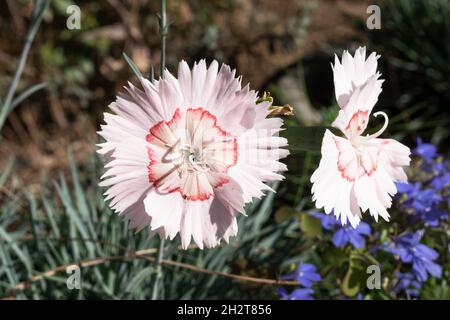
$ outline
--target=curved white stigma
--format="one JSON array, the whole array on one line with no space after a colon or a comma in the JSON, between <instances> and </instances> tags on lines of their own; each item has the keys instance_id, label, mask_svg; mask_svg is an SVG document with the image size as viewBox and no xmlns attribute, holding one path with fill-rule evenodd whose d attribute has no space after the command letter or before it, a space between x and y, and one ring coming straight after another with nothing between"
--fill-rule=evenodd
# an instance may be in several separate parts
<instances>
[{"instance_id":1,"label":"curved white stigma","mask_svg":"<svg viewBox=\"0 0 450 320\"><path fill-rule=\"evenodd\" d=\"M382 111L380 111L373 114L373 116L377 117L378 115L382 115L384 117L385 121L383 127L375 133L371 135L363 136L360 138L364 138L362 139L367 140L374 139L380 136L386 129L388 127L389 119L386 113Z\"/></svg>"}]
</instances>

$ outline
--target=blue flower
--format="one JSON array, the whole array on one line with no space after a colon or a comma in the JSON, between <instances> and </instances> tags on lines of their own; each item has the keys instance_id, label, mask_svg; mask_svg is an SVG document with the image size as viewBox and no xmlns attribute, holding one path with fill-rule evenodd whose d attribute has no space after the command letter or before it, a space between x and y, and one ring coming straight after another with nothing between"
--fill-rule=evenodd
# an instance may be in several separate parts
<instances>
[{"instance_id":1,"label":"blue flower","mask_svg":"<svg viewBox=\"0 0 450 320\"><path fill-rule=\"evenodd\" d=\"M434 158L437 154L437 149L433 144L427 143L423 143L421 138L417 138L417 147L412 151L413 153L414 154L419 156L426 160L430 160Z\"/></svg>"},{"instance_id":2,"label":"blue flower","mask_svg":"<svg viewBox=\"0 0 450 320\"><path fill-rule=\"evenodd\" d=\"M371 232L370 226L366 223L362 222L355 228L348 225L341 226L343 225L332 215L328 215L321 213L317 213L313 216L320 218L323 228L327 230L331 230L335 231L333 235L332 242L335 247L340 248L350 243L354 248L361 248L365 246L365 240L364 236L369 236Z\"/></svg>"},{"instance_id":3,"label":"blue flower","mask_svg":"<svg viewBox=\"0 0 450 320\"><path fill-rule=\"evenodd\" d=\"M297 267L295 271L288 274L280 277L280 279L285 280L294 280L298 282L301 287L289 293L283 288L279 288L278 292L283 300L314 300L313 296L314 290L311 288L314 282L317 282L321 280L321 276L317 271L315 266L311 264L307 263L300 263Z\"/></svg>"},{"instance_id":4,"label":"blue flower","mask_svg":"<svg viewBox=\"0 0 450 320\"><path fill-rule=\"evenodd\" d=\"M412 199L421 189L421 183L419 182L413 183L409 183L397 182L396 185L397 191L400 193L406 194L408 196L408 200Z\"/></svg>"},{"instance_id":5,"label":"blue flower","mask_svg":"<svg viewBox=\"0 0 450 320\"><path fill-rule=\"evenodd\" d=\"M361 248L365 246L365 240L363 236L368 236L372 232L370 227L367 223L362 222L354 229L348 226L344 226L336 231L333 236L332 241L335 247L340 248L344 246L349 243L355 248Z\"/></svg>"},{"instance_id":6,"label":"blue flower","mask_svg":"<svg viewBox=\"0 0 450 320\"><path fill-rule=\"evenodd\" d=\"M413 154L419 156L423 161L421 167L424 172L431 173L435 175L441 175L449 171L449 166L448 162L444 161L443 156L437 153L437 148L433 144L427 143L423 143L421 138L417 138L417 147L413 150Z\"/></svg>"},{"instance_id":7,"label":"blue flower","mask_svg":"<svg viewBox=\"0 0 450 320\"><path fill-rule=\"evenodd\" d=\"M317 282L321 280L321 277L319 273L318 274L316 268L314 265L307 263L300 263L295 271L280 277L283 280L295 280L301 285L308 288L311 288L314 282Z\"/></svg>"},{"instance_id":8,"label":"blue flower","mask_svg":"<svg viewBox=\"0 0 450 320\"><path fill-rule=\"evenodd\" d=\"M334 216L333 214L315 213L313 216L320 219L321 221L322 227L327 230L332 230L334 229L336 225L340 224Z\"/></svg>"},{"instance_id":9,"label":"blue flower","mask_svg":"<svg viewBox=\"0 0 450 320\"><path fill-rule=\"evenodd\" d=\"M405 199L402 203L402 207L405 209L413 212L423 221L429 226L435 227L439 226L440 221L448 218L448 212L441 209L443 198L440 193L440 190L436 190L436 188L422 188L422 184L418 182L414 183L397 183L396 185L399 192ZM442 181L437 181L434 183L438 186L446 183L445 179Z\"/></svg>"},{"instance_id":10,"label":"blue flower","mask_svg":"<svg viewBox=\"0 0 450 320\"><path fill-rule=\"evenodd\" d=\"M407 197L403 204L414 209L417 211L421 211L430 210L432 206L438 204L442 199L440 195L436 191L432 189L422 189L421 183L417 182L413 184L409 183L398 183L396 184L398 192L405 194Z\"/></svg>"},{"instance_id":11,"label":"blue flower","mask_svg":"<svg viewBox=\"0 0 450 320\"><path fill-rule=\"evenodd\" d=\"M400 260L404 263L412 263L412 270L419 281L424 282L428 279L428 274L434 277L441 277L443 268L434 262L438 257L439 255L436 251L420 242L420 241L424 232L418 231L417 232L404 235L397 238L394 243L388 243L383 246L384 250L391 253L399 256Z\"/></svg>"},{"instance_id":12,"label":"blue flower","mask_svg":"<svg viewBox=\"0 0 450 320\"><path fill-rule=\"evenodd\" d=\"M277 290L279 294L283 300L314 300L313 296L311 295L315 292L313 290L308 288L304 288L296 289L290 293L289 293L282 287Z\"/></svg>"},{"instance_id":13,"label":"blue flower","mask_svg":"<svg viewBox=\"0 0 450 320\"><path fill-rule=\"evenodd\" d=\"M449 171L440 176L435 177L431 182L431 184L435 189L436 190L440 191L445 188L445 187L450 186L450 171Z\"/></svg>"},{"instance_id":14,"label":"blue flower","mask_svg":"<svg viewBox=\"0 0 450 320\"><path fill-rule=\"evenodd\" d=\"M442 161L438 160L431 161L430 165L433 173L437 175L440 175L445 174L448 169L449 169L446 162Z\"/></svg>"},{"instance_id":15,"label":"blue flower","mask_svg":"<svg viewBox=\"0 0 450 320\"><path fill-rule=\"evenodd\" d=\"M396 284L393 289L393 292L397 294L402 291L406 292L410 297L418 297L420 293L419 291L421 287L421 283L414 274L410 273L402 273L398 272L396 275L398 279L397 283Z\"/></svg>"},{"instance_id":16,"label":"blue flower","mask_svg":"<svg viewBox=\"0 0 450 320\"><path fill-rule=\"evenodd\" d=\"M424 211L420 212L420 216L423 221L424 221L426 225L433 227L438 227L440 223L442 220L446 220L449 216L448 212L445 211L436 206L432 208L428 211Z\"/></svg>"}]
</instances>

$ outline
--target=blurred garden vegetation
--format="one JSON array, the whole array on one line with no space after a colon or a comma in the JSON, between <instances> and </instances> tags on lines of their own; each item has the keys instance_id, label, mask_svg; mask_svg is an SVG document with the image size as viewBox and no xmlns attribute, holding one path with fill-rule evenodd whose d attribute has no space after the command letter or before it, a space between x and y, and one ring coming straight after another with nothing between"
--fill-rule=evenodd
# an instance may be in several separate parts
<instances>
[{"instance_id":1,"label":"blurred garden vegetation","mask_svg":"<svg viewBox=\"0 0 450 320\"><path fill-rule=\"evenodd\" d=\"M127 81L137 81L121 53L129 55L144 75L159 69L158 1L129 0L82 1L52 0L34 41L18 89L18 93L33 84L44 82L48 86L17 106L0 133L0 298L149 298L154 269L151 260L135 256L136 250L148 250L157 246L157 241L147 239L148 231L133 234L108 208L97 185L102 168L95 154L96 133L103 114ZM375 1L300 0L229 0L193 1L169 0L168 5L170 29L167 41L167 66L172 73L179 60L184 59L190 64L201 58L214 59L232 65L258 92L270 91L278 105L289 103L297 116L284 119L289 126L330 125L337 112L333 91L331 63L334 54L364 45L380 54L379 66L386 82L377 108L387 112L392 121L388 133L411 147L419 136L436 145L441 153L448 155L450 138L450 2L445 0L416 1L402 0L376 1L381 8L382 30L366 29L367 7ZM341 286L350 262L366 254L334 249L323 252L322 228L319 221L303 213L312 209L309 178L319 161L318 151L294 151L287 161L289 169L286 181L274 187L279 191L248 207L248 217L239 220L239 234L228 246L202 251L195 249L178 251L176 242L170 246L166 259L206 269L252 277L275 279L300 259L316 262L325 266L326 279L320 293L321 298L340 298L357 294ZM178 265L164 266L164 298L277 298L275 286L235 280L187 269ZM6 92L14 72L27 30L34 2L6 0L0 3L0 97ZM65 265L73 263L83 266L83 290L67 291ZM81 30L66 29L67 7L76 3L81 9ZM424 294L429 298L450 298L450 290L444 285L435 285ZM383 291L372 294L371 298L391 298ZM123 257L104 261L91 265L98 257ZM57 270L43 277L32 278L49 270Z\"/></svg>"}]
</instances>

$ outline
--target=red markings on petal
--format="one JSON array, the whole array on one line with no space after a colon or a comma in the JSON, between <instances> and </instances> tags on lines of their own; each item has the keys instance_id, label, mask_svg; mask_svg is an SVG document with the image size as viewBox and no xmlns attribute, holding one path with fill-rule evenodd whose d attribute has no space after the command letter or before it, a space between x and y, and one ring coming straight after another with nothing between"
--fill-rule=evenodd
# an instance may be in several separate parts
<instances>
[{"instance_id":1,"label":"red markings on petal","mask_svg":"<svg viewBox=\"0 0 450 320\"><path fill-rule=\"evenodd\" d=\"M149 181L162 192L179 192L184 199L192 201L201 201L209 199L214 193L214 188L220 187L229 182L225 175L229 169L238 162L238 146L237 139L218 126L216 117L202 108L189 108L182 114L178 108L169 121L161 121L149 129L146 139L149 144L147 153L149 161L147 169Z\"/></svg>"},{"instance_id":2,"label":"red markings on petal","mask_svg":"<svg viewBox=\"0 0 450 320\"><path fill-rule=\"evenodd\" d=\"M366 127L368 114L369 114L368 110L362 111L363 110L359 110L353 114L345 130L347 134L347 135L352 136L360 135L365 129Z\"/></svg>"},{"instance_id":3,"label":"red markings on petal","mask_svg":"<svg viewBox=\"0 0 450 320\"><path fill-rule=\"evenodd\" d=\"M339 152L338 156L337 167L343 178L350 182L365 175L370 176L378 169L378 160L380 151L380 148L373 146L368 146L362 145L357 148L350 144L350 142L346 145L337 139L333 137L334 141Z\"/></svg>"}]
</instances>

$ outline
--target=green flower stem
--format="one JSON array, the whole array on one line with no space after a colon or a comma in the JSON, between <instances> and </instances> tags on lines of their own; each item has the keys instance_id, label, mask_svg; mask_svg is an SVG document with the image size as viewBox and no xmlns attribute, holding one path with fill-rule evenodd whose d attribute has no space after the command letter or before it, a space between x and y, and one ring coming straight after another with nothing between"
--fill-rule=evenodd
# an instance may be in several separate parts
<instances>
[{"instance_id":1,"label":"green flower stem","mask_svg":"<svg viewBox=\"0 0 450 320\"><path fill-rule=\"evenodd\" d=\"M161 6L161 15L159 19L160 29L161 48L160 63L160 77L162 78L164 77L165 61L166 37L168 32L167 18L166 13L166 0L160 0ZM161 266L164 256L165 242L165 238L161 238L156 263L156 275L155 280L153 284L152 296L152 300L158 300L159 288L160 284L163 278L162 266Z\"/></svg>"}]
</instances>

